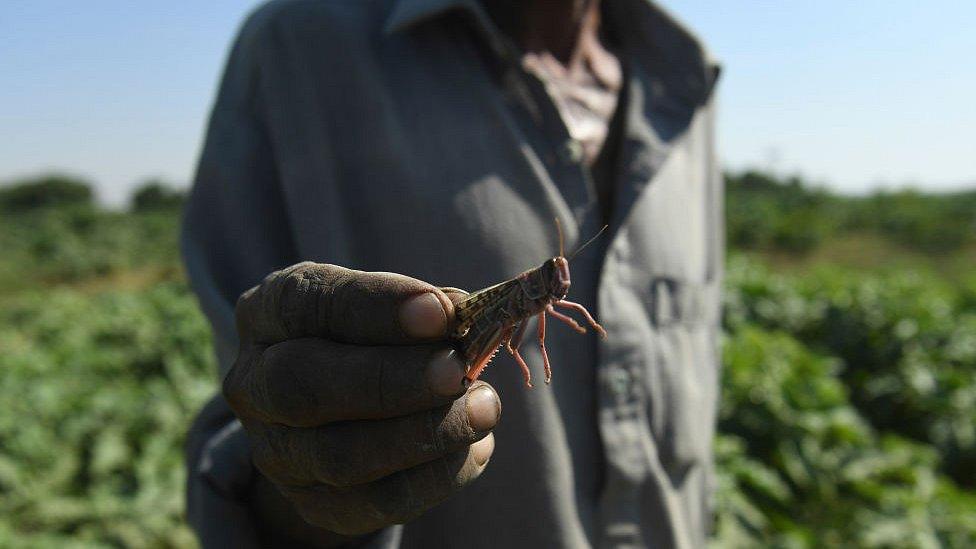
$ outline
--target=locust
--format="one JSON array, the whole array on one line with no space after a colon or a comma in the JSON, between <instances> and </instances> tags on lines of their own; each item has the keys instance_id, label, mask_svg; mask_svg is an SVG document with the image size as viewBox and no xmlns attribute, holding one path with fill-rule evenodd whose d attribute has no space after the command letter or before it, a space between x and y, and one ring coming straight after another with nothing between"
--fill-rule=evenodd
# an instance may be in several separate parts
<instances>
[{"instance_id":1,"label":"locust","mask_svg":"<svg viewBox=\"0 0 976 549\"><path fill-rule=\"evenodd\" d=\"M564 257L562 232L557 218L556 225L559 236L559 255L508 280L470 294L455 306L456 322L451 335L456 342L468 368L465 378L467 384L474 382L502 346L511 354L520 367L527 387L533 387L531 372L519 350L529 319L533 316L538 316L537 335L542 357L546 384L551 382L551 367L545 344L547 314L566 324L582 335L588 331L576 321L555 308L577 311L601 337L606 338L606 332L583 305L565 299L571 284L569 261L603 232L606 226L574 252L569 259Z\"/></svg>"}]
</instances>

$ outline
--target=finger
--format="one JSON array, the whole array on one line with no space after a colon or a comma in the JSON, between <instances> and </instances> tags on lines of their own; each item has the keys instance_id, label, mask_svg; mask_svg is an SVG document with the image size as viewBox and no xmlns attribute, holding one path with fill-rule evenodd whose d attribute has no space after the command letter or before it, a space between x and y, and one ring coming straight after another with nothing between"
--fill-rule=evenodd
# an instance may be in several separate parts
<instances>
[{"instance_id":1,"label":"finger","mask_svg":"<svg viewBox=\"0 0 976 549\"><path fill-rule=\"evenodd\" d=\"M458 288L450 287L444 287L440 288L451 302L454 307L471 295L466 291ZM452 314L452 321L449 325L449 332L452 333L455 331L455 327L454 322L456 321L456 317Z\"/></svg>"},{"instance_id":2,"label":"finger","mask_svg":"<svg viewBox=\"0 0 976 549\"><path fill-rule=\"evenodd\" d=\"M281 487L283 494L295 504L297 510L308 523L345 535L361 535L390 525L409 522L469 484L483 472L494 449L494 436L490 435L468 448L366 484L348 487L321 485L313 487Z\"/></svg>"},{"instance_id":3,"label":"finger","mask_svg":"<svg viewBox=\"0 0 976 549\"><path fill-rule=\"evenodd\" d=\"M244 353L224 379L223 390L229 404L238 416L296 427L312 427L343 420L377 419L401 416L446 405L463 393L464 365L452 348L445 344L402 346L360 346L343 344L316 338L306 338L286 341L266 348L257 346Z\"/></svg>"},{"instance_id":4,"label":"finger","mask_svg":"<svg viewBox=\"0 0 976 549\"><path fill-rule=\"evenodd\" d=\"M296 485L326 484L336 486L348 486L367 483L435 459L464 448L486 436L497 423L501 412L500 402L494 390L487 384L480 382L450 406L388 420L343 422L313 429L292 428L275 425L247 426L252 438L252 460L263 474L279 484Z\"/></svg>"},{"instance_id":5,"label":"finger","mask_svg":"<svg viewBox=\"0 0 976 549\"><path fill-rule=\"evenodd\" d=\"M333 265L304 262L271 274L259 285L242 294L237 304L237 325L242 341L271 344L288 339L315 336L342 342L368 345L381 344L402 344L443 338L454 316L453 304L442 291L429 284L400 274L356 271Z\"/></svg>"},{"instance_id":6,"label":"finger","mask_svg":"<svg viewBox=\"0 0 976 549\"><path fill-rule=\"evenodd\" d=\"M455 305L465 298L471 295L470 293L462 289L453 287L442 287L438 289L440 289Z\"/></svg>"}]
</instances>

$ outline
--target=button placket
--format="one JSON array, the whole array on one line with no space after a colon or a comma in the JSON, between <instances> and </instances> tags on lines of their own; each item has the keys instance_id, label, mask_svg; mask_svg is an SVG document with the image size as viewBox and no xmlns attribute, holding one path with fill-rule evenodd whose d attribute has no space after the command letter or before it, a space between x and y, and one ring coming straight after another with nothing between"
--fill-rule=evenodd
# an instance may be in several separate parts
<instances>
[{"instance_id":1,"label":"button placket","mask_svg":"<svg viewBox=\"0 0 976 549\"><path fill-rule=\"evenodd\" d=\"M591 211L596 202L595 189L589 172L584 163L584 154L582 143L572 137L543 81L520 65L513 71L528 94L522 100L533 115L536 125L533 133L537 136L536 148L540 157L546 161L546 166L551 178L565 197L579 225L585 225L585 218Z\"/></svg>"},{"instance_id":2,"label":"button placket","mask_svg":"<svg viewBox=\"0 0 976 549\"><path fill-rule=\"evenodd\" d=\"M571 165L575 168L579 167L583 160L583 147L581 142L573 138L569 138L564 142L562 147L560 150L560 155L562 159L567 165Z\"/></svg>"},{"instance_id":3,"label":"button placket","mask_svg":"<svg viewBox=\"0 0 976 549\"><path fill-rule=\"evenodd\" d=\"M630 372L623 368L618 367L611 370L608 374L608 384L612 393L619 398L620 397L626 397L631 389L631 377Z\"/></svg>"}]
</instances>

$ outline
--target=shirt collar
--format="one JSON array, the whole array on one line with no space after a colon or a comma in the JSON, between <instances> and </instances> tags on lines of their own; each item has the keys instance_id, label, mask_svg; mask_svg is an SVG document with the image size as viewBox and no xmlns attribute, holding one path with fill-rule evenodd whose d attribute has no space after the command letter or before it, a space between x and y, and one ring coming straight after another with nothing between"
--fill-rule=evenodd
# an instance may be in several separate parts
<instances>
[{"instance_id":1,"label":"shirt collar","mask_svg":"<svg viewBox=\"0 0 976 549\"><path fill-rule=\"evenodd\" d=\"M650 0L606 0L608 16L606 24L612 25L615 33L620 39L631 60L659 79L668 95L690 107L696 107L708 101L719 74L719 68L695 36L666 12ZM385 25L385 31L390 34L406 30L426 21L456 12L471 18L497 54L504 55L509 51L498 30L477 0L396 0Z\"/></svg>"},{"instance_id":2,"label":"shirt collar","mask_svg":"<svg viewBox=\"0 0 976 549\"><path fill-rule=\"evenodd\" d=\"M390 14L387 19L384 30L389 34L401 31L427 20L444 15L449 12L456 11L464 12L478 16L485 16L484 11L476 0L396 0Z\"/></svg>"}]
</instances>

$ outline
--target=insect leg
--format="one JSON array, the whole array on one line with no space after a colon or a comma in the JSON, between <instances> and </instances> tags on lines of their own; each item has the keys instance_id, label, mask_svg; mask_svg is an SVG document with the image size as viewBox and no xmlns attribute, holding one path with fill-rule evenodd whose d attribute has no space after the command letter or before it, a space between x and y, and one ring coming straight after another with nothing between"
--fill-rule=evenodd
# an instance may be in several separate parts
<instances>
[{"instance_id":1,"label":"insect leg","mask_svg":"<svg viewBox=\"0 0 976 549\"><path fill-rule=\"evenodd\" d=\"M466 353L466 359L471 364L465 377L467 381L466 387L475 381L483 370L493 358L498 348L504 342L503 338L506 337L505 328L497 326L491 334L479 339L473 345L472 349Z\"/></svg>"},{"instance_id":2,"label":"insect leg","mask_svg":"<svg viewBox=\"0 0 976 549\"><path fill-rule=\"evenodd\" d=\"M602 338L606 338L607 334L603 327L595 320L585 307L577 303L564 300L555 301L554 305L577 311L584 316L589 324L600 334Z\"/></svg>"},{"instance_id":3,"label":"insect leg","mask_svg":"<svg viewBox=\"0 0 976 549\"><path fill-rule=\"evenodd\" d=\"M494 357L495 351L492 351L479 359L469 370L465 377L464 386L467 387L477 379L480 374L491 360Z\"/></svg>"},{"instance_id":4,"label":"insect leg","mask_svg":"<svg viewBox=\"0 0 976 549\"><path fill-rule=\"evenodd\" d=\"M550 304L546 310L555 318L563 322L568 325L576 331L581 334L585 334L587 330L571 318L557 311Z\"/></svg>"},{"instance_id":5,"label":"insect leg","mask_svg":"<svg viewBox=\"0 0 976 549\"><path fill-rule=\"evenodd\" d=\"M524 322L519 324L513 336L508 339L506 344L507 350L511 353L515 354L520 346L528 323Z\"/></svg>"},{"instance_id":6,"label":"insect leg","mask_svg":"<svg viewBox=\"0 0 976 549\"><path fill-rule=\"evenodd\" d=\"M538 336L541 353L543 361L545 376L545 382L548 384L551 380L551 369L548 354L545 346L546 326L546 310L538 314Z\"/></svg>"},{"instance_id":7,"label":"insect leg","mask_svg":"<svg viewBox=\"0 0 976 549\"><path fill-rule=\"evenodd\" d=\"M522 338L526 329L527 323L523 321L519 326L514 335L506 342L506 348L512 355L521 368L526 385L529 389L533 386L531 382L531 373L526 362L520 353L518 348L521 343Z\"/></svg>"}]
</instances>

